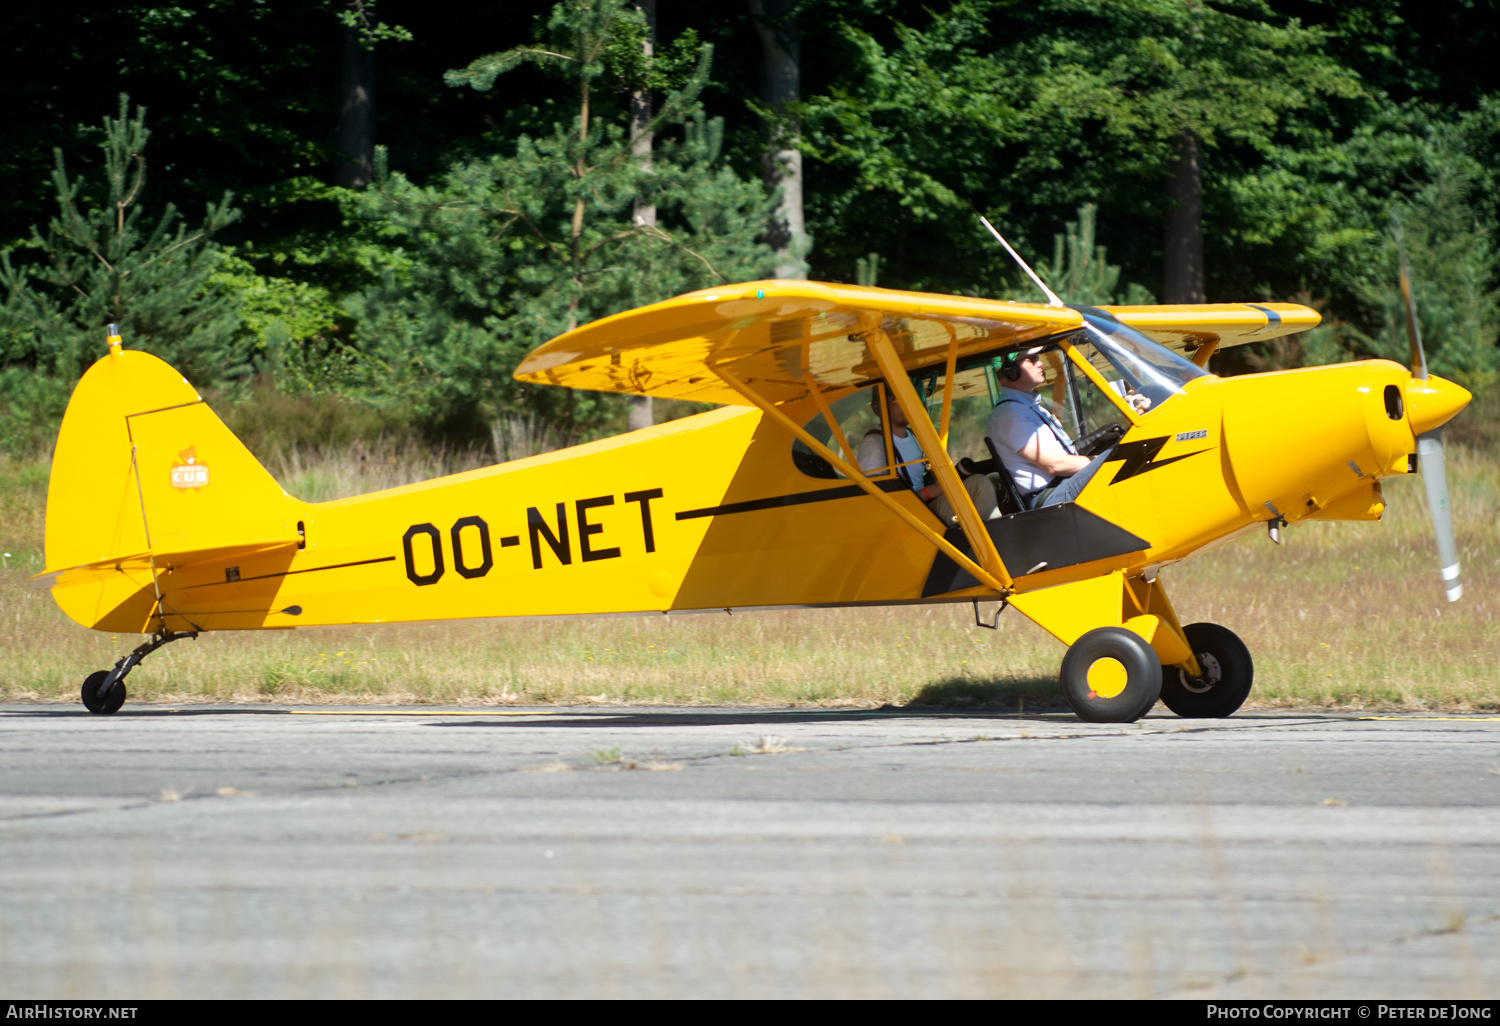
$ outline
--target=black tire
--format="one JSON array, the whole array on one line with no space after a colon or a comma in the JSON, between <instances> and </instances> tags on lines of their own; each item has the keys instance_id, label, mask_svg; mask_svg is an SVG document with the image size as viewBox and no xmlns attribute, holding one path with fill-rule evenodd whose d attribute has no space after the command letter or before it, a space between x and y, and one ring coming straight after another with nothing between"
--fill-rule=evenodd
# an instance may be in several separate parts
<instances>
[{"instance_id":1,"label":"black tire","mask_svg":"<svg viewBox=\"0 0 1500 1026\"><path fill-rule=\"evenodd\" d=\"M1160 663L1152 647L1138 635L1124 628L1106 627L1088 631L1069 648L1064 658L1060 676L1063 694L1070 707L1082 719L1092 722L1133 722L1150 710L1159 696L1163 676Z\"/></svg>"},{"instance_id":2,"label":"black tire","mask_svg":"<svg viewBox=\"0 0 1500 1026\"><path fill-rule=\"evenodd\" d=\"M1203 678L1191 678L1177 666L1163 666L1160 698L1173 713L1186 718L1225 718L1238 710L1248 696L1253 684L1253 661L1245 645L1231 630L1213 623L1194 623L1184 627L1184 633L1204 673Z\"/></svg>"},{"instance_id":3,"label":"black tire","mask_svg":"<svg viewBox=\"0 0 1500 1026\"><path fill-rule=\"evenodd\" d=\"M88 676L82 685L81 694L84 705L91 713L105 715L116 713L124 704L126 697L126 689L123 681L116 681L105 696L98 695L98 688L108 675L108 671L96 671Z\"/></svg>"}]
</instances>

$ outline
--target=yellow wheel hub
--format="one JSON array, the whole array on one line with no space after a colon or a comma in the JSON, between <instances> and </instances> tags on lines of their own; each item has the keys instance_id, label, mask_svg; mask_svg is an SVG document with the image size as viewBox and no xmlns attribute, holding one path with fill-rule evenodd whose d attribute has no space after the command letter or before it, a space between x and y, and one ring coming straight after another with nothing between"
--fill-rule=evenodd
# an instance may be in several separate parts
<instances>
[{"instance_id":1,"label":"yellow wheel hub","mask_svg":"<svg viewBox=\"0 0 1500 1026\"><path fill-rule=\"evenodd\" d=\"M1114 698L1124 690L1128 681L1128 674L1124 665L1113 657L1104 657L1093 662L1088 668L1086 679L1091 693L1089 697Z\"/></svg>"}]
</instances>

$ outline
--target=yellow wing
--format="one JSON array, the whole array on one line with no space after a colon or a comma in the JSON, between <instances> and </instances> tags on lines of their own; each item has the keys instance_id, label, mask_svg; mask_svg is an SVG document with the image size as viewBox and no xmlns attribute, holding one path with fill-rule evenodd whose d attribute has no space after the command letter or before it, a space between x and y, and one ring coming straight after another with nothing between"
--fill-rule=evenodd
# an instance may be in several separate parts
<instances>
[{"instance_id":1,"label":"yellow wing","mask_svg":"<svg viewBox=\"0 0 1500 1026\"><path fill-rule=\"evenodd\" d=\"M1320 314L1308 307L1287 303L1130 306L1101 307L1124 323L1180 354L1191 355L1204 343L1216 343L1218 349L1270 339L1311 329L1320 322Z\"/></svg>"},{"instance_id":2,"label":"yellow wing","mask_svg":"<svg viewBox=\"0 0 1500 1026\"><path fill-rule=\"evenodd\" d=\"M880 326L891 336L908 371L946 360L951 340L959 339L958 357L1041 338L1082 325L1078 310L1035 304L802 281L772 280L707 289L596 321L547 342L524 359L514 376L522 382L746 406L746 397L719 378L718 368L727 370L773 404L806 397L809 379L825 391L860 386L881 377L861 333ZM1175 351L1191 353L1211 340L1221 347L1272 338L1317 325L1318 313L1294 304L1223 304L1190 306L1109 307L1105 310Z\"/></svg>"},{"instance_id":3,"label":"yellow wing","mask_svg":"<svg viewBox=\"0 0 1500 1026\"><path fill-rule=\"evenodd\" d=\"M1042 337L1082 325L1080 313L1068 308L800 281L761 281L700 291L597 321L552 340L527 356L514 375L520 381L585 389L748 406L745 397L719 379L716 370L723 367L774 404L806 396L808 376L824 391L861 384L882 377L860 333L879 326L890 335L909 370L945 360L951 340L959 339L959 356Z\"/></svg>"}]
</instances>

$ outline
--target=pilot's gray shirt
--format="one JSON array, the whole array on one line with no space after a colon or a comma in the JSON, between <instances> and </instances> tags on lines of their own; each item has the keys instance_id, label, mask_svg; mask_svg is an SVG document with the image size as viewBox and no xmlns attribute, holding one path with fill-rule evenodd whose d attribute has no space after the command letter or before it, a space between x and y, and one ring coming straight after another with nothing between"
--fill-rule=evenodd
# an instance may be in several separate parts
<instances>
[{"instance_id":1,"label":"pilot's gray shirt","mask_svg":"<svg viewBox=\"0 0 1500 1026\"><path fill-rule=\"evenodd\" d=\"M1051 484L1052 476L1039 466L1021 455L1020 451L1031 443L1040 432L1049 432L1056 438L1064 450L1071 453L1075 451L1071 440L1059 425L1054 427L1040 408L1040 395L1002 386L1000 397L987 422L987 434L994 442L1002 464L1023 497L1036 493Z\"/></svg>"}]
</instances>

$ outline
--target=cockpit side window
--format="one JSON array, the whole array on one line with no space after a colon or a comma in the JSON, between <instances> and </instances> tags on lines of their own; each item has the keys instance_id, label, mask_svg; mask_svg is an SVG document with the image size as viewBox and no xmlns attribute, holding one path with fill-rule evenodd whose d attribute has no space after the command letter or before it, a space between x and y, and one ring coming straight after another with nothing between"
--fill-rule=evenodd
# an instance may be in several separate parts
<instances>
[{"instance_id":1,"label":"cockpit side window","mask_svg":"<svg viewBox=\"0 0 1500 1026\"><path fill-rule=\"evenodd\" d=\"M872 399L878 385L858 390L830 404L830 409L852 452L857 452L866 433L881 428L880 420L872 406ZM801 472L811 477L827 479L838 479L845 477L822 457L813 452L801 439L796 439L792 447L792 459ZM834 453L842 455L842 450L825 417L819 412L803 426L805 430Z\"/></svg>"},{"instance_id":2,"label":"cockpit side window","mask_svg":"<svg viewBox=\"0 0 1500 1026\"><path fill-rule=\"evenodd\" d=\"M1129 408L1146 415L1178 394L1184 385L1207 372L1101 312L1084 309L1085 327L1038 342L1045 379L1036 392L1075 442L1112 423L1129 429L1132 419ZM953 378L947 450L954 463L967 456L982 462L990 457L985 441L988 419L1006 384L1001 354L992 351L968 356L958 361ZM830 405L850 453L856 453L869 432L885 430L870 401L882 383L852 392ZM910 378L935 428L941 429L946 367L940 364L915 371ZM798 439L792 446L792 461L807 476L829 479L844 477L827 461ZM821 412L809 420L804 429L835 453L844 453ZM1087 363L1107 386L1102 390L1080 364ZM891 471L872 471L873 476L887 476Z\"/></svg>"},{"instance_id":3,"label":"cockpit side window","mask_svg":"<svg viewBox=\"0 0 1500 1026\"><path fill-rule=\"evenodd\" d=\"M1127 429L1132 425L1121 406L1133 391L1108 361L1089 359L1094 353L1085 339L1074 338L1075 352L1098 369L1115 397L1106 396L1093 380L1070 360L1066 364L1066 375L1072 421L1063 421L1075 440L1110 424L1117 424Z\"/></svg>"},{"instance_id":4,"label":"cockpit side window","mask_svg":"<svg viewBox=\"0 0 1500 1026\"><path fill-rule=\"evenodd\" d=\"M947 452L954 462L968 455L978 459L987 455L983 440L986 421L997 397L993 366L986 364L959 369L955 372L950 412ZM946 375L945 367L939 366L914 375L913 382L934 426L941 429L943 397Z\"/></svg>"},{"instance_id":5,"label":"cockpit side window","mask_svg":"<svg viewBox=\"0 0 1500 1026\"><path fill-rule=\"evenodd\" d=\"M985 442L988 420L1006 382L997 368L999 360L993 353L966 358L955 370L950 410L947 454L956 463L966 456L982 462L991 456ZM1110 415L1125 420L1053 343L1041 355L1046 380L1038 391L1060 421L1074 437ZM849 451L857 453L869 432L886 430L871 403L882 383L852 392L829 406L848 444ZM941 429L946 368L940 365L915 372L910 379L935 428ZM844 476L799 439L792 446L792 459L801 472L815 478L838 479ZM834 453L843 454L821 412L804 424L805 430ZM887 477L891 471L872 471L871 477Z\"/></svg>"}]
</instances>

